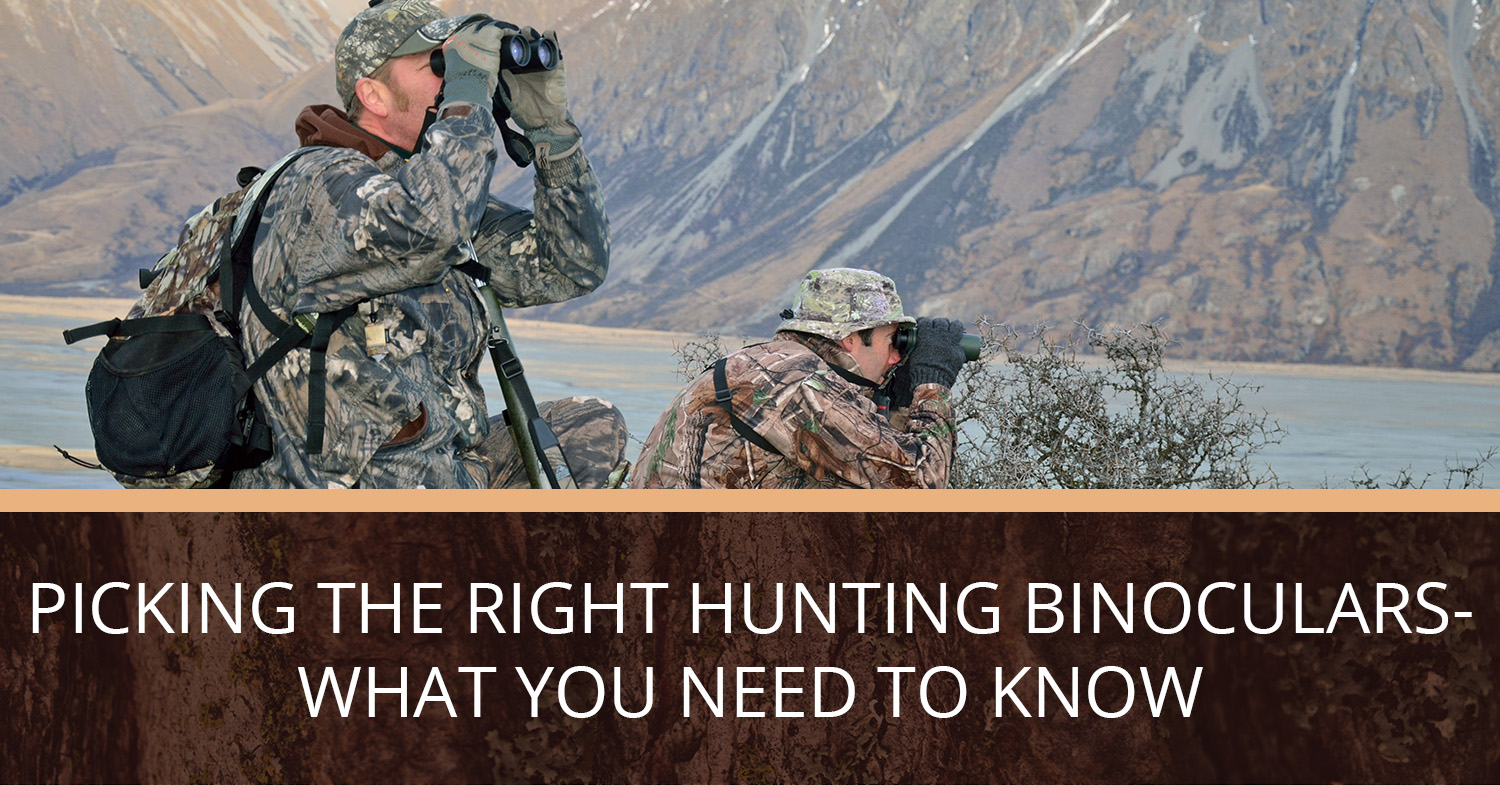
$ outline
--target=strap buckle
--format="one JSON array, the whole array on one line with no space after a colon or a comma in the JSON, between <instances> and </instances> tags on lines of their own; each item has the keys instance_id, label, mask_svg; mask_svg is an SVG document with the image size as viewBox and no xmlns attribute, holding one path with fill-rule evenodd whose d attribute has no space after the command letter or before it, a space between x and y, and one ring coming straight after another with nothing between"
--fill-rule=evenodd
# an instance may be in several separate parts
<instances>
[{"instance_id":1,"label":"strap buckle","mask_svg":"<svg viewBox=\"0 0 1500 785\"><path fill-rule=\"evenodd\" d=\"M518 357L513 355L504 361L499 369L500 373L507 379L514 379L522 375L524 371L521 363Z\"/></svg>"}]
</instances>

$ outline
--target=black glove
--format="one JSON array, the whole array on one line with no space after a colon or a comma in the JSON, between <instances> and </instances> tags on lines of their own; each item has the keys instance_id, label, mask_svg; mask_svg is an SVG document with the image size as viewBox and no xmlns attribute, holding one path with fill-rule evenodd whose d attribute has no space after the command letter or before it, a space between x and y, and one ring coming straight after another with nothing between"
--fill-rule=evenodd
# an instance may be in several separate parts
<instances>
[{"instance_id":1,"label":"black glove","mask_svg":"<svg viewBox=\"0 0 1500 785\"><path fill-rule=\"evenodd\" d=\"M934 383L951 388L966 358L960 343L965 331L962 323L952 319L917 318L915 344L909 352L905 366L911 390L922 384Z\"/></svg>"},{"instance_id":2,"label":"black glove","mask_svg":"<svg viewBox=\"0 0 1500 785\"><path fill-rule=\"evenodd\" d=\"M885 394L888 398L887 406L892 411L908 408L912 402L914 387L911 382L909 367L904 362L890 374L883 388Z\"/></svg>"},{"instance_id":3,"label":"black glove","mask_svg":"<svg viewBox=\"0 0 1500 785\"><path fill-rule=\"evenodd\" d=\"M910 407L916 386L926 383L936 383L950 388L954 385L958 372L966 358L960 342L965 332L963 324L955 320L922 318L917 319L912 348L907 351L905 360L891 375L884 387L891 411Z\"/></svg>"}]
</instances>

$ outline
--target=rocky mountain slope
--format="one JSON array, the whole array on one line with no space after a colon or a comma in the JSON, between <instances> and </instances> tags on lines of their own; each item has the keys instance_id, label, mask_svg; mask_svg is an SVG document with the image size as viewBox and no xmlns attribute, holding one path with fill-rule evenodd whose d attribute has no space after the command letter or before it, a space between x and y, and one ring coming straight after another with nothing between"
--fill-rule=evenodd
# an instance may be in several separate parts
<instances>
[{"instance_id":1,"label":"rocky mountain slope","mask_svg":"<svg viewBox=\"0 0 1500 785\"><path fill-rule=\"evenodd\" d=\"M1178 356L1496 370L1500 365L1500 302L1495 159L1500 43L1491 5L1470 0L1350 2L1171 0L781 0L740 4L704 0L506 4L505 16L561 28L577 118L606 185L615 231L614 269L602 291L541 315L603 324L766 333L801 273L818 266L867 265L892 275L916 312L1096 326L1158 320L1183 343ZM0 208L0 285L29 291L46 282L91 280L107 289L159 249L158 213L181 215L225 186L237 163L274 153L297 105L330 96L327 71L284 83L266 100L225 113L244 128L192 111L169 121L176 160L154 130L117 147L142 170L91 184L83 172ZM163 210L118 192L156 177ZM530 177L508 170L498 180L503 193L524 201ZM193 150L223 158L213 189L185 170L210 164ZM103 220L55 223L90 203ZM62 209L40 209L64 194L77 201ZM246 149L222 151L232 133Z\"/></svg>"},{"instance_id":2,"label":"rocky mountain slope","mask_svg":"<svg viewBox=\"0 0 1500 785\"><path fill-rule=\"evenodd\" d=\"M0 2L0 101L8 110L0 116L0 133L8 142L0 152L0 205L22 194L39 192L86 168L107 164L124 135L156 119L230 98L256 98L322 60L339 32L322 0L180 0L157 2L150 0L4 0Z\"/></svg>"},{"instance_id":3,"label":"rocky mountain slope","mask_svg":"<svg viewBox=\"0 0 1500 785\"><path fill-rule=\"evenodd\" d=\"M1099 325L1161 320L1195 357L1494 369L1500 360L1495 281L1497 36L1489 8L1469 2L1254 3L1106 0L1079 2L807 2L770 4L651 4L650 13L601 16L597 39L674 40L670 63L640 48L620 48L579 105L609 133L592 146L607 168L616 220L616 272L602 294L563 307L571 318L658 326L732 325L763 332L789 297L787 284L811 267L856 264L890 273L918 312Z\"/></svg>"}]
</instances>

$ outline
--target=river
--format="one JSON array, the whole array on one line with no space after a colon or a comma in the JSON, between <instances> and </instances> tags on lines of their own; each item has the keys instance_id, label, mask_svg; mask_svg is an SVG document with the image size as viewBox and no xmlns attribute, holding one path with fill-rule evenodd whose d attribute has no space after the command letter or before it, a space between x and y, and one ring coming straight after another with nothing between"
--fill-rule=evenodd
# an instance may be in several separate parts
<instances>
[{"instance_id":1,"label":"river","mask_svg":"<svg viewBox=\"0 0 1500 785\"><path fill-rule=\"evenodd\" d=\"M1260 364L1227 364L1208 366L1172 366L1184 372L1225 374L1234 380L1262 387L1245 398L1251 410L1264 410L1288 432L1283 441L1260 452L1256 460L1270 465L1282 483L1292 488L1349 487L1351 477L1368 475L1388 481L1407 468L1419 479L1432 472L1428 487L1444 487L1446 463L1473 462L1480 453L1500 444L1500 375ZM107 474L73 467L51 447L86 453L93 448L83 401L84 380L102 339L64 346L60 331L124 313L129 302L113 300L0 296L0 488L118 488ZM634 437L642 440L681 384L673 348L690 336L644 331L560 325L515 319L510 326L537 400L584 394L612 399L623 411ZM492 411L503 409L496 380L485 362L485 378ZM1486 470L1488 487L1500 487L1500 465ZM638 442L626 455L634 460Z\"/></svg>"}]
</instances>

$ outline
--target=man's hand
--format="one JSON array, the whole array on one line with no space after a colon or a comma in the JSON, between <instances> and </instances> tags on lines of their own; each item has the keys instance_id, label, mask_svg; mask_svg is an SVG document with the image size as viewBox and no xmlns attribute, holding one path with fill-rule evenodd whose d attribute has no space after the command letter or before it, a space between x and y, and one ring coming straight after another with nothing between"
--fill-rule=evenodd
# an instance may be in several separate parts
<instances>
[{"instance_id":1,"label":"man's hand","mask_svg":"<svg viewBox=\"0 0 1500 785\"><path fill-rule=\"evenodd\" d=\"M904 408L910 405L915 388L921 384L934 383L950 388L954 385L959 371L966 359L960 342L965 332L963 323L954 320L920 317L916 324L916 343L908 353L907 360L894 374L887 388L892 408Z\"/></svg>"},{"instance_id":2,"label":"man's hand","mask_svg":"<svg viewBox=\"0 0 1500 785\"><path fill-rule=\"evenodd\" d=\"M535 147L537 156L549 160L557 160L570 154L579 146L581 135L567 108L567 88L564 62L554 33L550 31L542 36L551 41L558 54L558 63L554 70L516 74L506 70L500 74L506 88L502 96L512 116ZM522 34L528 38L536 37L535 31L530 28L522 28Z\"/></svg>"},{"instance_id":3,"label":"man's hand","mask_svg":"<svg viewBox=\"0 0 1500 785\"><path fill-rule=\"evenodd\" d=\"M444 70L443 103L468 103L489 110L493 104L493 97L497 87L500 62L500 49L502 36L514 29L492 20L460 28L443 44Z\"/></svg>"}]
</instances>

